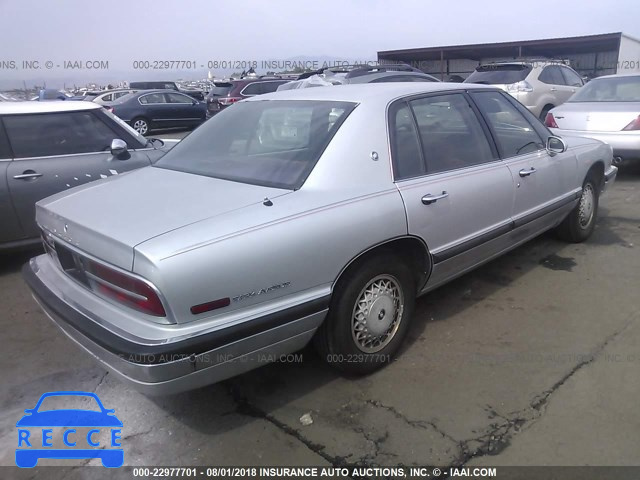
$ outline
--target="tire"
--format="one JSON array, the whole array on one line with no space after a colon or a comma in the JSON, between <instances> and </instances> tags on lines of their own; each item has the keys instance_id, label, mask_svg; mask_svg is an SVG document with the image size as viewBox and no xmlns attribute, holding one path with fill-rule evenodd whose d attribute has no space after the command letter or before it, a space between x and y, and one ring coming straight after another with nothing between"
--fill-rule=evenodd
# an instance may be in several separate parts
<instances>
[{"instance_id":1,"label":"tire","mask_svg":"<svg viewBox=\"0 0 640 480\"><path fill-rule=\"evenodd\" d=\"M413 314L416 294L415 280L409 267L397 257L390 255L384 255L371 258L355 266L344 274L335 287L327 317L315 336L314 343L322 358L333 367L346 373L355 374L367 374L379 369L389 363L399 348L407 332ZM377 296L366 304L363 300L372 295Z\"/></svg>"},{"instance_id":2,"label":"tire","mask_svg":"<svg viewBox=\"0 0 640 480\"><path fill-rule=\"evenodd\" d=\"M541 112L540 117L539 117L542 123L544 123L546 118L546 116L553 107L554 109L554 106L552 105L546 105Z\"/></svg>"},{"instance_id":3,"label":"tire","mask_svg":"<svg viewBox=\"0 0 640 480\"><path fill-rule=\"evenodd\" d=\"M150 124L148 120L143 117L137 117L131 121L131 126L142 135L146 135L150 130Z\"/></svg>"},{"instance_id":4,"label":"tire","mask_svg":"<svg viewBox=\"0 0 640 480\"><path fill-rule=\"evenodd\" d=\"M557 228L558 236L563 240L574 243L579 243L588 239L591 235L595 227L599 202L600 183L593 174L589 174L583 184L582 193L579 202Z\"/></svg>"}]
</instances>

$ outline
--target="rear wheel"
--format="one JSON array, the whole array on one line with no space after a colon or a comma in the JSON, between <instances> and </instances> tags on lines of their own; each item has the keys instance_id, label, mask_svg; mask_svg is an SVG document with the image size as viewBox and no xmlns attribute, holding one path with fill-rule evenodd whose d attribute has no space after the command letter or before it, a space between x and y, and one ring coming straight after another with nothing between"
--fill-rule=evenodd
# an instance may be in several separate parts
<instances>
[{"instance_id":1,"label":"rear wheel","mask_svg":"<svg viewBox=\"0 0 640 480\"><path fill-rule=\"evenodd\" d=\"M149 121L142 117L138 117L131 121L131 125L136 131L142 135L145 135L149 132L150 128Z\"/></svg>"},{"instance_id":2,"label":"rear wheel","mask_svg":"<svg viewBox=\"0 0 640 480\"><path fill-rule=\"evenodd\" d=\"M547 115L552 108L554 108L554 106L552 105L546 105L542 110L539 118L544 124Z\"/></svg>"},{"instance_id":3,"label":"rear wheel","mask_svg":"<svg viewBox=\"0 0 640 480\"><path fill-rule=\"evenodd\" d=\"M590 237L595 227L599 202L599 183L594 175L590 174L584 182L580 199L576 206L557 228L558 235L564 240L575 243L583 242Z\"/></svg>"},{"instance_id":4,"label":"rear wheel","mask_svg":"<svg viewBox=\"0 0 640 480\"><path fill-rule=\"evenodd\" d=\"M386 255L372 258L354 267L343 276L336 286L327 318L316 335L315 344L323 358L332 366L347 373L362 374L370 373L389 363L401 344L407 332L415 303L415 282L409 268L397 257Z\"/></svg>"}]
</instances>

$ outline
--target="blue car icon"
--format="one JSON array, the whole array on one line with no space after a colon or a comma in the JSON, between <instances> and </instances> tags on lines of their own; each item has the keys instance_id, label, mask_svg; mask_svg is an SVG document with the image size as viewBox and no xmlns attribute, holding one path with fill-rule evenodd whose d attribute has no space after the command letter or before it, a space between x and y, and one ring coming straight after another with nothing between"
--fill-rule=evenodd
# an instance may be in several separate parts
<instances>
[{"instance_id":1,"label":"blue car icon","mask_svg":"<svg viewBox=\"0 0 640 480\"><path fill-rule=\"evenodd\" d=\"M44 393L34 408L25 410L26 415L21 418L17 423L19 437L16 452L16 465L25 468L35 467L39 459L43 458L66 459L79 459L100 458L103 466L110 468L120 467L124 462L123 450L119 442L123 424L114 414L115 410L105 408L97 395L91 392L65 391ZM63 437L65 446L74 447L76 442L70 442L71 434L76 434L74 427L98 427L111 429L111 442L109 446L117 448L105 448L95 441L93 435L100 433L99 429L89 430L86 436L87 443L97 448L71 448L57 449L51 448L51 429L42 430L41 445L36 445L41 438L36 435L30 436L33 432L28 429L37 427L64 427ZM51 397L60 396L83 397L90 397L97 402L100 411L80 409L60 409L39 411L44 400Z\"/></svg>"}]
</instances>

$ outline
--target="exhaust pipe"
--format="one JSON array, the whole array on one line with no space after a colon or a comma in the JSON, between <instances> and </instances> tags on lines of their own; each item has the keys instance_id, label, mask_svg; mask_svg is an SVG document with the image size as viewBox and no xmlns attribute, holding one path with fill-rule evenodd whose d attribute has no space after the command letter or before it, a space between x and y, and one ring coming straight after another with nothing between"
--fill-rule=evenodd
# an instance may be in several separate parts
<instances>
[{"instance_id":1,"label":"exhaust pipe","mask_svg":"<svg viewBox=\"0 0 640 480\"><path fill-rule=\"evenodd\" d=\"M623 162L623 161L622 157L618 156L614 156L612 161L613 165L618 166L620 166Z\"/></svg>"}]
</instances>

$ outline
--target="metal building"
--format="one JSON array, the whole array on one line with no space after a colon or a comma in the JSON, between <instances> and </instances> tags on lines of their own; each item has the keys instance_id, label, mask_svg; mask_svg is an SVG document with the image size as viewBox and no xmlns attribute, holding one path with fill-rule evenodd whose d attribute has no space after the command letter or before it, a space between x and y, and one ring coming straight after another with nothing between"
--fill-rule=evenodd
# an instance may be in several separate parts
<instances>
[{"instance_id":1,"label":"metal building","mask_svg":"<svg viewBox=\"0 0 640 480\"><path fill-rule=\"evenodd\" d=\"M494 43L417 48L398 50L378 51L378 62L405 62L443 80L449 80L453 75L465 78L480 64L507 60L530 59L546 59L563 60L583 76L590 78L608 74L640 72L640 40L619 32L603 34L573 37Z\"/></svg>"}]
</instances>

